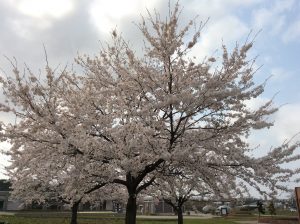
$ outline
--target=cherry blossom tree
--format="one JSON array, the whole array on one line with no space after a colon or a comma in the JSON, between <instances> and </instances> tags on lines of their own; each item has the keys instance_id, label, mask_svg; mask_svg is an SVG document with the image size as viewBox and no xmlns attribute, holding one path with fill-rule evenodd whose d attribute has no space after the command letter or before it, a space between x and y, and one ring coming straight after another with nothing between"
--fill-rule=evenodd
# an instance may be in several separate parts
<instances>
[{"instance_id":1,"label":"cherry blossom tree","mask_svg":"<svg viewBox=\"0 0 300 224\"><path fill-rule=\"evenodd\" d=\"M196 196L204 196L208 194L212 194L212 192L209 192L207 186L202 186L203 182L198 179L197 176L184 174L186 175L166 176L155 181L158 183L157 187L154 187L155 190L153 194L162 199L166 203L170 205L173 209L178 218L178 224L183 224L183 206L191 197Z\"/></svg>"},{"instance_id":2,"label":"cherry blossom tree","mask_svg":"<svg viewBox=\"0 0 300 224\"><path fill-rule=\"evenodd\" d=\"M68 108L66 99L71 100L72 98L71 94L76 94L75 90L80 86L75 87L69 83L73 74L69 75L65 69L61 72L56 72L47 65L45 71L46 73L45 80L35 75L28 68L22 77L16 65L12 63L14 70L14 77L8 77L0 79L7 99L6 103L1 105L1 110L14 114L16 118L16 124L2 124L2 139L10 142L11 148L8 153L11 157L12 164L8 169L8 173L13 185L13 196L29 202L33 201L37 201L41 203L52 199L70 204L72 212L71 223L77 224L77 212L80 202L87 200L87 195L104 186L109 182L109 177L113 174L105 160L105 150L101 151L101 154L93 155L92 160L90 155L94 153L96 146L99 151L99 140L95 143L94 137L87 132L91 131L85 127L80 123L80 119ZM76 80L73 77L72 82Z\"/></svg>"},{"instance_id":3,"label":"cherry blossom tree","mask_svg":"<svg viewBox=\"0 0 300 224\"><path fill-rule=\"evenodd\" d=\"M236 185L236 178L230 175L226 175L221 172L212 175L208 170L205 171L198 162L202 163L203 162L201 158L197 158L192 160L189 160L190 164L185 164L186 160L187 159L183 158L176 161L176 164L168 167L167 173L160 173L157 177L154 185L150 189L149 194L162 199L166 203L170 205L173 209L178 218L178 224L183 224L183 207L187 201L194 197L209 198L215 200L220 200L224 199L229 200L233 200L237 197L243 197L244 191ZM213 181L210 181L211 176L214 176Z\"/></svg>"},{"instance_id":4,"label":"cherry blossom tree","mask_svg":"<svg viewBox=\"0 0 300 224\"><path fill-rule=\"evenodd\" d=\"M251 40L241 45L237 45L230 54L228 50L223 44L223 53L219 63L215 57L208 57L201 61L189 57L189 52L196 44L200 36L202 23L192 37L188 32L195 24L194 20L181 29L179 23L179 8L178 3L166 19L161 19L158 14L153 15L149 14L148 20L143 18L138 26L145 39L145 49L143 57L139 57L126 41L116 31L112 31L113 43L102 48L99 55L95 57L83 56L78 58L78 62L86 69L87 77L92 80L93 90L101 90L103 94L109 93L110 104L113 108L114 124L108 139L112 155L110 159L115 165L119 175L113 182L125 186L128 192L128 199L126 211L126 224L136 223L136 199L138 194L153 183L156 177L156 173L168 168L174 162L184 160L184 164L192 164L194 160L199 160L198 166L192 168L203 174L202 181L215 190L230 192L234 189L247 190L246 182L262 193L268 193L260 186L265 186L272 191L285 188L279 182L284 182L293 175L293 170L281 168L280 164L296 160L298 156L293 154L298 144L293 145L285 144L272 150L266 155L260 158L249 157L249 147L245 139L251 130L267 128L273 125L266 118L277 110L273 105L271 100L257 109L247 107L246 101L259 97L263 93L265 83L257 85L253 82L253 76L255 72L255 60L248 59L247 54L253 44ZM103 90L103 86L110 88Z\"/></svg>"},{"instance_id":5,"label":"cherry blossom tree","mask_svg":"<svg viewBox=\"0 0 300 224\"><path fill-rule=\"evenodd\" d=\"M19 199L23 201L27 204L38 203L44 206L51 205L52 202L69 206L71 210L71 224L77 224L77 214L80 203L91 202L99 198L104 199L103 195L108 195L108 193L99 194L95 197L97 190L101 188L102 192L104 187L106 184L106 180L100 177L96 178L88 173L86 163L79 157L74 158L73 163L64 159L57 158L55 163L49 161L49 157L45 155L46 148L45 148L39 143L38 148L34 148L31 144L29 149L23 149L18 158L16 158L16 155L12 155L13 163L11 166L9 175L13 184L12 187L13 191L11 196ZM32 156L28 154L33 153Z\"/></svg>"}]
</instances>

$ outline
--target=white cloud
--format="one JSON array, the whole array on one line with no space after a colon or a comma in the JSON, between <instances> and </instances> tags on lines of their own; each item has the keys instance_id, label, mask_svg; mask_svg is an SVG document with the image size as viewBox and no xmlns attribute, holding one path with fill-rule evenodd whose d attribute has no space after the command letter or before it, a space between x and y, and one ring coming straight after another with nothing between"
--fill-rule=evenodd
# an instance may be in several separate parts
<instances>
[{"instance_id":1,"label":"white cloud","mask_svg":"<svg viewBox=\"0 0 300 224\"><path fill-rule=\"evenodd\" d=\"M273 4L268 3L270 7L259 8L253 11L252 16L253 19L252 24L255 29L269 29L272 33L277 34L283 29L286 23L286 18L285 14L292 9L296 1L292 0L288 0L284 1L280 0L277 0L274 5L274 1L272 1Z\"/></svg>"},{"instance_id":2,"label":"white cloud","mask_svg":"<svg viewBox=\"0 0 300 224\"><path fill-rule=\"evenodd\" d=\"M91 18L91 22L97 27L100 32L107 33L111 32L118 24L120 24L121 20L129 16L135 15L143 12L148 8L151 10L157 2L156 0L151 1L131 0L124 1L114 0L94 0L90 5L89 11ZM132 25L131 23L127 25Z\"/></svg>"},{"instance_id":3,"label":"white cloud","mask_svg":"<svg viewBox=\"0 0 300 224\"><path fill-rule=\"evenodd\" d=\"M19 36L22 38L29 40L33 38L34 38L35 32L34 34L33 30L38 29L45 29L50 27L51 26L51 22L49 20L41 19L40 19L39 23L37 23L33 20L27 18L22 20L18 19L14 19L10 21L12 30Z\"/></svg>"},{"instance_id":4,"label":"white cloud","mask_svg":"<svg viewBox=\"0 0 300 224\"><path fill-rule=\"evenodd\" d=\"M244 37L249 33L250 29L240 20L236 17L232 16L226 16L221 19L216 21L212 24L209 23L207 26L208 28L204 29L203 34L200 38L200 40L191 51L190 55L195 56L202 59L206 56L212 55L216 50L220 49L222 42L226 45L230 43L234 43Z\"/></svg>"},{"instance_id":5,"label":"white cloud","mask_svg":"<svg viewBox=\"0 0 300 224\"><path fill-rule=\"evenodd\" d=\"M248 100L245 102L247 107L251 109L252 110L256 110L260 108L258 107L260 107L268 102L270 99L263 97L258 97L250 100Z\"/></svg>"},{"instance_id":6,"label":"white cloud","mask_svg":"<svg viewBox=\"0 0 300 224\"><path fill-rule=\"evenodd\" d=\"M255 147L259 146L259 148L254 151L255 155L259 154L261 155L266 153L270 150L268 149L279 146L285 142L291 140L293 142L300 141L300 115L299 117L300 111L300 104L290 104L279 108L279 111L274 114L271 118L275 125L268 129L253 131L248 140L251 147Z\"/></svg>"},{"instance_id":7,"label":"white cloud","mask_svg":"<svg viewBox=\"0 0 300 224\"><path fill-rule=\"evenodd\" d=\"M65 15L73 9L73 7L72 0L42 0L11 0L11 1L21 13L28 16L33 17L40 19L46 17L59 18Z\"/></svg>"},{"instance_id":8,"label":"white cloud","mask_svg":"<svg viewBox=\"0 0 300 224\"><path fill-rule=\"evenodd\" d=\"M28 40L34 37L36 31L45 29L50 28L53 23L58 19L61 19L69 13L74 9L74 5L72 0L42 0L9 0L6 5L12 13L8 17L4 19L9 23L10 28L20 37Z\"/></svg>"},{"instance_id":9,"label":"white cloud","mask_svg":"<svg viewBox=\"0 0 300 224\"><path fill-rule=\"evenodd\" d=\"M284 142L283 141L291 139L292 137L298 133L300 133L300 104L289 104L280 108L278 112L276 113L274 118L275 122L274 126L270 131L270 135L280 143ZM300 140L300 135L299 135L297 136L296 136L295 140Z\"/></svg>"}]
</instances>

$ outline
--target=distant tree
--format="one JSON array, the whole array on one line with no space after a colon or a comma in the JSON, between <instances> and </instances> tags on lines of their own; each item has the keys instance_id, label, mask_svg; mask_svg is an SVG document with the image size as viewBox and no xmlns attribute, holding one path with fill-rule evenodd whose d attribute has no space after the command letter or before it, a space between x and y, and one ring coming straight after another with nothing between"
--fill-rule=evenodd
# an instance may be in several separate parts
<instances>
[{"instance_id":1,"label":"distant tree","mask_svg":"<svg viewBox=\"0 0 300 224\"><path fill-rule=\"evenodd\" d=\"M258 200L257 203L257 207L259 214L260 217L260 214L265 214L265 210L263 202L260 200Z\"/></svg>"},{"instance_id":2,"label":"distant tree","mask_svg":"<svg viewBox=\"0 0 300 224\"><path fill-rule=\"evenodd\" d=\"M288 202L288 206L291 208L296 208L297 206L295 191L296 190L292 190L289 194L288 200L289 198Z\"/></svg>"},{"instance_id":3,"label":"distant tree","mask_svg":"<svg viewBox=\"0 0 300 224\"><path fill-rule=\"evenodd\" d=\"M65 161L65 164L60 164L61 160L58 159L54 167L53 163L49 168L50 164L42 160L41 155L36 152L35 157L36 161L33 160L29 161L25 159L25 154L23 154L22 160L16 160L14 156L13 161L18 163L19 167L9 174L12 182L12 197L22 200L27 204L37 203L47 207L57 203L67 205L71 210L71 217L70 224L77 224L77 214L80 203L96 200L91 195L95 195L95 191L104 187L106 183L102 179L96 180L94 177L90 179L82 166L81 168L81 163L72 164ZM23 153L31 151L25 149ZM102 196L99 193L98 198ZM44 154L45 150L41 153Z\"/></svg>"},{"instance_id":4,"label":"distant tree","mask_svg":"<svg viewBox=\"0 0 300 224\"><path fill-rule=\"evenodd\" d=\"M11 157L11 164L7 170L13 190L12 196L23 200L29 203L33 201L40 203L47 201L61 201L70 205L72 211L71 224L77 224L77 212L79 203L84 200L88 194L104 186L108 181L109 176L114 173L108 169L108 165L105 161L105 156L104 151L96 156L91 161L89 155L82 152L87 151L92 154L95 150L95 141L93 136L83 135L88 130L81 123L79 119L66 103L65 98L72 99L71 93L75 95L75 85L70 83L71 78L66 76L68 75L66 70L59 72L52 70L48 64L44 70L45 76L36 75L31 72L29 68L25 69L22 76L16 64L12 62L13 70L13 76L1 78L2 87L7 98L5 104L1 104L1 110L15 114L16 120L16 124L2 124L1 140L7 140L12 146L8 153Z\"/></svg>"},{"instance_id":5,"label":"distant tree","mask_svg":"<svg viewBox=\"0 0 300 224\"><path fill-rule=\"evenodd\" d=\"M251 196L249 197L243 198L243 204L247 204L245 205L251 204L255 204L258 200L258 199Z\"/></svg>"},{"instance_id":6,"label":"distant tree","mask_svg":"<svg viewBox=\"0 0 300 224\"><path fill-rule=\"evenodd\" d=\"M204 190L206 190L209 188L206 186L202 186L203 182L197 180L198 176L185 173L184 177L179 175L177 176L166 176L156 179L157 187L154 187L155 190L153 194L162 199L166 203L170 205L177 216L178 224L183 224L183 208L185 204L191 197L196 196L208 194L208 192L200 193Z\"/></svg>"},{"instance_id":7,"label":"distant tree","mask_svg":"<svg viewBox=\"0 0 300 224\"><path fill-rule=\"evenodd\" d=\"M184 158L183 160L175 165L169 166L168 172L165 170L157 176L156 181L155 180L156 185L150 189L150 193L152 189L152 195L161 199L166 203L170 205L177 216L178 224L183 224L183 209L186 203L193 197L203 198L210 199L219 200L226 198L228 201L233 195L233 191L223 191L219 188L215 188L211 186L202 180L206 175L194 169L189 170L190 166L184 165ZM192 164L188 164L196 167L201 164L198 164L199 160L195 160ZM222 185L222 182L219 182L220 180L216 178L214 185Z\"/></svg>"},{"instance_id":8,"label":"distant tree","mask_svg":"<svg viewBox=\"0 0 300 224\"><path fill-rule=\"evenodd\" d=\"M276 210L274 204L273 200L272 202L271 200L268 205L268 211L272 216L275 215L276 215Z\"/></svg>"}]
</instances>

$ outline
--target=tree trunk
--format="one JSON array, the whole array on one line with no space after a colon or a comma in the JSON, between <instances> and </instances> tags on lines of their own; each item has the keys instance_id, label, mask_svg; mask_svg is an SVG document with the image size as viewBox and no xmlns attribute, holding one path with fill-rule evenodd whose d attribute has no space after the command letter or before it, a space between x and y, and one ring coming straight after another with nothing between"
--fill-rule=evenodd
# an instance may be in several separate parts
<instances>
[{"instance_id":1,"label":"tree trunk","mask_svg":"<svg viewBox=\"0 0 300 224\"><path fill-rule=\"evenodd\" d=\"M77 214L79 205L81 200L74 202L74 204L72 205L71 212L72 210L71 220L70 224L77 224Z\"/></svg>"},{"instance_id":2,"label":"tree trunk","mask_svg":"<svg viewBox=\"0 0 300 224\"><path fill-rule=\"evenodd\" d=\"M137 208L136 201L136 194L129 194L129 196L126 207L126 215L125 224L136 224L136 212Z\"/></svg>"},{"instance_id":3,"label":"tree trunk","mask_svg":"<svg viewBox=\"0 0 300 224\"><path fill-rule=\"evenodd\" d=\"M144 179L146 175L154 170L157 166L163 162L163 160L158 160L155 164L150 166L146 166L145 170L140 173L141 174L136 177L132 176L130 172L129 171L126 175L126 181L117 179L114 180L114 183L122 184L122 185L126 186L128 194L128 199L126 207L126 211L125 224L136 224L136 217L137 209L136 200L137 194L143 190L144 190L154 182L155 178L156 177L152 177L149 181L145 181L140 187L139 185Z\"/></svg>"},{"instance_id":4,"label":"tree trunk","mask_svg":"<svg viewBox=\"0 0 300 224\"><path fill-rule=\"evenodd\" d=\"M182 207L178 207L177 209L178 223L179 224L183 224L183 214Z\"/></svg>"}]
</instances>

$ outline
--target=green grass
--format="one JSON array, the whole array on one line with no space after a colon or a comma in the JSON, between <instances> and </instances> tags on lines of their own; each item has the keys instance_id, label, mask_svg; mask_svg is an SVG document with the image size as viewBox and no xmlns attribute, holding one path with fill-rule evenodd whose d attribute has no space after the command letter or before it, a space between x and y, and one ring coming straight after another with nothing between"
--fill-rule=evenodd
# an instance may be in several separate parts
<instances>
[{"instance_id":1,"label":"green grass","mask_svg":"<svg viewBox=\"0 0 300 224\"><path fill-rule=\"evenodd\" d=\"M7 222L10 224L68 224L70 219L66 218L34 218L26 217L6 216L0 216L0 220L3 221ZM213 219L186 219L184 220L184 224L237 224L232 220L221 218L215 218ZM125 220L121 219L114 218L108 219L104 219L92 220L79 218L78 221L79 224L123 224ZM141 220L137 219L137 224L177 224L177 220Z\"/></svg>"},{"instance_id":2,"label":"green grass","mask_svg":"<svg viewBox=\"0 0 300 224\"><path fill-rule=\"evenodd\" d=\"M70 213L64 212L20 212L12 216L4 215L0 216L0 221L4 221L10 224L68 224L70 219ZM112 213L80 213L78 216L78 223L81 224L124 224L124 216ZM184 220L184 224L234 224L233 219L224 218L204 219L190 219L189 220L187 216ZM155 217L156 218L142 219L137 218L137 224L177 224L176 216L174 219L166 219Z\"/></svg>"},{"instance_id":3,"label":"green grass","mask_svg":"<svg viewBox=\"0 0 300 224\"><path fill-rule=\"evenodd\" d=\"M0 221L4 221L10 224L69 224L70 216L70 212L51 212L47 211L43 212L39 211L22 211L24 212L19 212L14 215L0 215ZM78 224L124 224L124 215L109 212L107 213L78 213ZM236 224L235 220L236 221L257 220L257 213L258 212L254 211L250 213L237 213L233 216L226 217L222 217L210 219L190 219L187 215L184 220L184 224ZM137 219L137 224L177 224L176 216L174 219L160 219L156 216L151 219ZM277 215L272 218L277 219L281 217L297 216L296 212L277 210Z\"/></svg>"},{"instance_id":4,"label":"green grass","mask_svg":"<svg viewBox=\"0 0 300 224\"><path fill-rule=\"evenodd\" d=\"M13 215L0 215L0 221L4 221L10 224L68 224L70 219L70 212L34 212L20 212ZM78 213L78 223L81 224L124 224L124 215L120 215L113 213ZM225 218L203 219L189 219L187 216L184 220L184 224L235 224L234 220L237 219L229 218ZM137 224L177 224L176 216L174 219L166 219L155 217L154 216L152 220L151 217L148 219L137 219ZM240 216L238 220L241 220Z\"/></svg>"},{"instance_id":5,"label":"green grass","mask_svg":"<svg viewBox=\"0 0 300 224\"><path fill-rule=\"evenodd\" d=\"M69 224L70 216L70 212L48 212L32 211L30 212L19 212L14 215L0 215L0 221L4 221L10 224ZM124 215L121 215L113 213L78 213L78 224L124 224ZM237 216L221 217L209 219L189 219L188 216L184 218L184 224L236 224L235 220L236 221L257 220L257 216L253 214L245 214L242 216ZM147 219L137 219L137 224L178 224L175 216L174 219L166 219L155 217L151 218ZM279 216L286 215L293 215L296 213L288 213L280 212Z\"/></svg>"}]
</instances>

